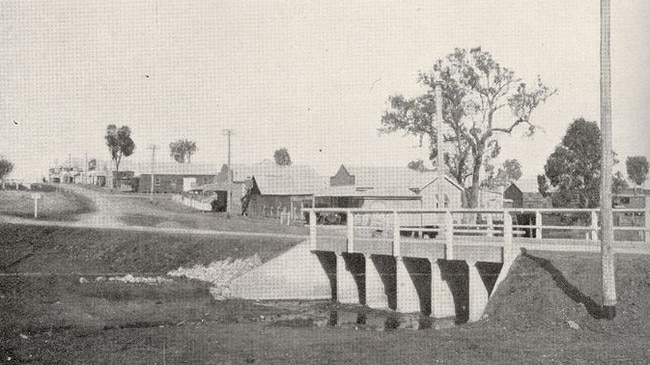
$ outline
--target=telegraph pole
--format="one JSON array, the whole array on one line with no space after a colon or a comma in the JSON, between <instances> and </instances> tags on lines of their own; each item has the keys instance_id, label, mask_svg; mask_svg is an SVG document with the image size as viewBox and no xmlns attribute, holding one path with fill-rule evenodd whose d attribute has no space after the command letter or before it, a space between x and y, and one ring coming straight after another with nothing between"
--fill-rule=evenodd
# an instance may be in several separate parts
<instances>
[{"instance_id":1,"label":"telegraph pole","mask_svg":"<svg viewBox=\"0 0 650 365\"><path fill-rule=\"evenodd\" d=\"M221 134L227 136L228 142L228 162L227 162L229 170L230 170L231 166L231 137L233 134L233 130L229 129L224 129Z\"/></svg>"},{"instance_id":2,"label":"telegraph pole","mask_svg":"<svg viewBox=\"0 0 650 365\"><path fill-rule=\"evenodd\" d=\"M601 249L603 297L602 310L602 317L612 320L616 314L615 266L614 262L613 243L614 239L613 232L612 183L612 166L613 162L612 141L611 96L610 41L610 0L601 0L601 33L600 56L600 90L602 145L600 201L601 223Z\"/></svg>"},{"instance_id":3,"label":"telegraph pole","mask_svg":"<svg viewBox=\"0 0 650 365\"><path fill-rule=\"evenodd\" d=\"M437 151L437 167L440 178L444 178L444 171L443 132L443 118L442 107L443 109L442 92L441 88L442 86L442 81L439 75L436 75L436 79L434 83L434 92L436 113L435 115L436 137L437 141L436 145Z\"/></svg>"},{"instance_id":4,"label":"telegraph pole","mask_svg":"<svg viewBox=\"0 0 650 365\"><path fill-rule=\"evenodd\" d=\"M154 183L155 165L155 152L157 148L156 144L151 144L146 148L152 150L151 165L151 181L150 198L150 202L154 203L153 202L154 191L155 187Z\"/></svg>"}]
</instances>

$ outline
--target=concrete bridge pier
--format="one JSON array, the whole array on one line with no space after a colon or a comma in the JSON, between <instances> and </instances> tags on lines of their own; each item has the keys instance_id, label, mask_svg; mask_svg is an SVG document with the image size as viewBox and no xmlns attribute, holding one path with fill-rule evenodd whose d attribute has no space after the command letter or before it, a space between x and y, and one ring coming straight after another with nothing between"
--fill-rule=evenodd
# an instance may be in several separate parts
<instances>
[{"instance_id":1,"label":"concrete bridge pier","mask_svg":"<svg viewBox=\"0 0 650 365\"><path fill-rule=\"evenodd\" d=\"M336 255L336 295L335 300L341 303L348 304L365 304L366 295L365 274L365 259L363 254L347 253L343 252Z\"/></svg>"},{"instance_id":2,"label":"concrete bridge pier","mask_svg":"<svg viewBox=\"0 0 650 365\"><path fill-rule=\"evenodd\" d=\"M371 308L378 309L396 309L395 298L388 293L395 293L395 279L394 274L395 264L393 258L390 256L365 254L365 271L366 305Z\"/></svg>"},{"instance_id":3,"label":"concrete bridge pier","mask_svg":"<svg viewBox=\"0 0 650 365\"><path fill-rule=\"evenodd\" d=\"M395 271L397 283L396 288L396 311L403 313L409 313L421 311L420 305L420 301L416 287L416 283L411 274L409 268L412 264L409 258L397 256L395 257L396 269Z\"/></svg>"},{"instance_id":4,"label":"concrete bridge pier","mask_svg":"<svg viewBox=\"0 0 650 365\"><path fill-rule=\"evenodd\" d=\"M436 259L430 259L431 271L431 316L435 318L443 318L454 317L456 313L453 294L448 280L443 277L442 269L442 263Z\"/></svg>"},{"instance_id":5,"label":"concrete bridge pier","mask_svg":"<svg viewBox=\"0 0 650 365\"><path fill-rule=\"evenodd\" d=\"M479 268L479 263L475 261L466 262L468 266L469 286L468 291L469 296L468 321L473 322L480 320L484 310L486 308L490 294L487 286L483 279L481 271Z\"/></svg>"}]
</instances>

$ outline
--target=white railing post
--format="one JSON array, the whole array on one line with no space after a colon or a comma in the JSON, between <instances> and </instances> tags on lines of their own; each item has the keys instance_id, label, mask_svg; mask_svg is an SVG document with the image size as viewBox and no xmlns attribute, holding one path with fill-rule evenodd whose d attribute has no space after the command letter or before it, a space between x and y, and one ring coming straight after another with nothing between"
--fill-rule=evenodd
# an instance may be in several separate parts
<instances>
[{"instance_id":1,"label":"white railing post","mask_svg":"<svg viewBox=\"0 0 650 365\"><path fill-rule=\"evenodd\" d=\"M493 217L492 213L487 213L487 226L488 224L487 231L487 235L488 237L492 237L494 236Z\"/></svg>"},{"instance_id":2,"label":"white railing post","mask_svg":"<svg viewBox=\"0 0 650 365\"><path fill-rule=\"evenodd\" d=\"M542 240L542 215L540 211L538 210L535 211L536 216L535 220L536 232L536 237L538 240Z\"/></svg>"},{"instance_id":3,"label":"white railing post","mask_svg":"<svg viewBox=\"0 0 650 365\"><path fill-rule=\"evenodd\" d=\"M591 215L591 229L592 227L591 234L591 240L596 241L598 241L598 213L596 210L592 210Z\"/></svg>"},{"instance_id":4,"label":"white railing post","mask_svg":"<svg viewBox=\"0 0 650 365\"><path fill-rule=\"evenodd\" d=\"M309 210L309 215L310 237L310 245L312 250L316 250L317 246L317 242L316 219L316 214L313 208Z\"/></svg>"},{"instance_id":5,"label":"white railing post","mask_svg":"<svg viewBox=\"0 0 650 365\"><path fill-rule=\"evenodd\" d=\"M350 210L346 211L347 234L347 252L354 252L354 218L353 214Z\"/></svg>"},{"instance_id":6,"label":"white railing post","mask_svg":"<svg viewBox=\"0 0 650 365\"><path fill-rule=\"evenodd\" d=\"M509 211L505 209L504 214L504 231L503 236L504 240L503 253L503 257L504 265L512 260L514 252L513 241L513 230L512 217Z\"/></svg>"},{"instance_id":7,"label":"white railing post","mask_svg":"<svg viewBox=\"0 0 650 365\"><path fill-rule=\"evenodd\" d=\"M399 217L397 211L393 211L393 256L401 256L401 245L400 230L400 226Z\"/></svg>"},{"instance_id":8,"label":"white railing post","mask_svg":"<svg viewBox=\"0 0 650 365\"><path fill-rule=\"evenodd\" d=\"M454 260L453 235L453 215L448 209L444 214L444 224L445 222L444 231L445 231L444 236L445 241L446 245L446 260Z\"/></svg>"}]
</instances>

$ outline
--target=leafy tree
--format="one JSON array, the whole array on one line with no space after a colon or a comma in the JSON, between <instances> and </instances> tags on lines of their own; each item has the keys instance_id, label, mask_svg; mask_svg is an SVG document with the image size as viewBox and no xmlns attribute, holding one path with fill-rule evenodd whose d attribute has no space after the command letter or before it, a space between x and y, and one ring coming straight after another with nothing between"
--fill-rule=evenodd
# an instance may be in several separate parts
<instances>
[{"instance_id":1,"label":"leafy tree","mask_svg":"<svg viewBox=\"0 0 650 365\"><path fill-rule=\"evenodd\" d=\"M649 164L647 158L644 156L631 156L626 159L626 165L627 175L630 180L635 183L636 186L641 186L646 182L649 171Z\"/></svg>"},{"instance_id":2,"label":"leafy tree","mask_svg":"<svg viewBox=\"0 0 650 365\"><path fill-rule=\"evenodd\" d=\"M284 166L290 166L292 163L290 156L287 149L285 148L280 148L274 152L274 158L277 165Z\"/></svg>"},{"instance_id":3,"label":"leafy tree","mask_svg":"<svg viewBox=\"0 0 650 365\"><path fill-rule=\"evenodd\" d=\"M118 129L113 123L107 126L105 138L113 161L114 161L116 167L116 171L119 171L119 165L123 157L128 157L134 152L135 148L134 142L131 138L131 129L127 126L123 126Z\"/></svg>"},{"instance_id":4,"label":"leafy tree","mask_svg":"<svg viewBox=\"0 0 650 365\"><path fill-rule=\"evenodd\" d=\"M557 91L546 86L538 79L537 86L530 88L517 77L514 72L498 63L490 54L479 47L470 50L458 49L436 62L432 73L419 73L418 83L428 88L425 94L412 98L396 95L389 97L390 108L382 115L380 133L404 132L408 135L418 136L421 143L423 136L429 136L431 160L439 158L436 143L436 131L433 123L435 112L434 90L439 75L443 100L443 140L453 145L441 156L448 171L460 185L466 188L466 197L468 207L477 207L482 168L500 154L499 135L511 134L517 127L526 127L527 135L532 135L537 128L531 120L531 113Z\"/></svg>"},{"instance_id":5,"label":"leafy tree","mask_svg":"<svg viewBox=\"0 0 650 365\"><path fill-rule=\"evenodd\" d=\"M190 141L187 139L180 139L176 141L169 144L170 154L178 163L191 162L191 156L196 153L197 149L196 141Z\"/></svg>"},{"instance_id":6,"label":"leafy tree","mask_svg":"<svg viewBox=\"0 0 650 365\"><path fill-rule=\"evenodd\" d=\"M602 156L602 137L597 123L578 118L570 125L561 143L549 157L544 167L545 175L538 175L538 187L543 196L550 196L554 207L597 208L600 203L600 167ZM625 186L625 182L620 174L613 177L615 190Z\"/></svg>"},{"instance_id":7,"label":"leafy tree","mask_svg":"<svg viewBox=\"0 0 650 365\"><path fill-rule=\"evenodd\" d=\"M620 171L613 175L612 187L612 191L615 193L621 193L623 189L628 188L628 184L627 182Z\"/></svg>"},{"instance_id":8,"label":"leafy tree","mask_svg":"<svg viewBox=\"0 0 650 365\"><path fill-rule=\"evenodd\" d=\"M486 164L486 170L488 174L487 178L481 183L481 187L496 188L502 186L506 186L522 177L522 165L515 159L507 159L497 171L491 164Z\"/></svg>"},{"instance_id":9,"label":"leafy tree","mask_svg":"<svg viewBox=\"0 0 650 365\"><path fill-rule=\"evenodd\" d=\"M420 172L429 171L429 169L424 165L424 161L421 159L416 159L418 160L413 160L408 163L408 168Z\"/></svg>"},{"instance_id":10,"label":"leafy tree","mask_svg":"<svg viewBox=\"0 0 650 365\"><path fill-rule=\"evenodd\" d=\"M2 180L2 185L4 188L4 181L5 177L9 175L13 170L14 166L14 164L8 160L2 157L0 159L0 180Z\"/></svg>"}]
</instances>

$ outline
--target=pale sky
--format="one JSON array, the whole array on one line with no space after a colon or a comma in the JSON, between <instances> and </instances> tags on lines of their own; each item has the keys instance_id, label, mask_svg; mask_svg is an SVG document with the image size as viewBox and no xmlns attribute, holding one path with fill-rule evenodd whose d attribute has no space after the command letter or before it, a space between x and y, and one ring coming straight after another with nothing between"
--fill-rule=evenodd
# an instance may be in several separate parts
<instances>
[{"instance_id":1,"label":"pale sky","mask_svg":"<svg viewBox=\"0 0 650 365\"><path fill-rule=\"evenodd\" d=\"M412 97L421 91L416 83L418 71L430 70L435 60L458 48L481 47L528 82L535 83L537 75L560 92L534 113L533 121L544 129L532 138L524 138L522 129L504 140L500 159L517 158L523 165L525 179L534 179L570 124L577 117L599 121L599 0L383 1L72 1L1 1L0 8L0 153L17 165L11 177L38 178L50 166L72 157L110 159L103 137L107 124L130 125L137 148L129 160L136 162L150 160L149 143L163 147L156 160L169 162L168 143L181 137L196 140L199 149L194 162L222 164L227 160L227 143L221 132L225 128L233 128L233 163L252 163L271 158L275 148L287 147L295 164L309 164L331 176L339 164L402 166L414 158L427 158L427 146L419 148L415 139L377 134L388 96L400 92ZM614 0L612 6L612 79L614 148L622 162L628 155L650 155L648 140L650 89L650 2L643 0ZM623 162L614 169L625 169Z\"/></svg>"}]
</instances>

